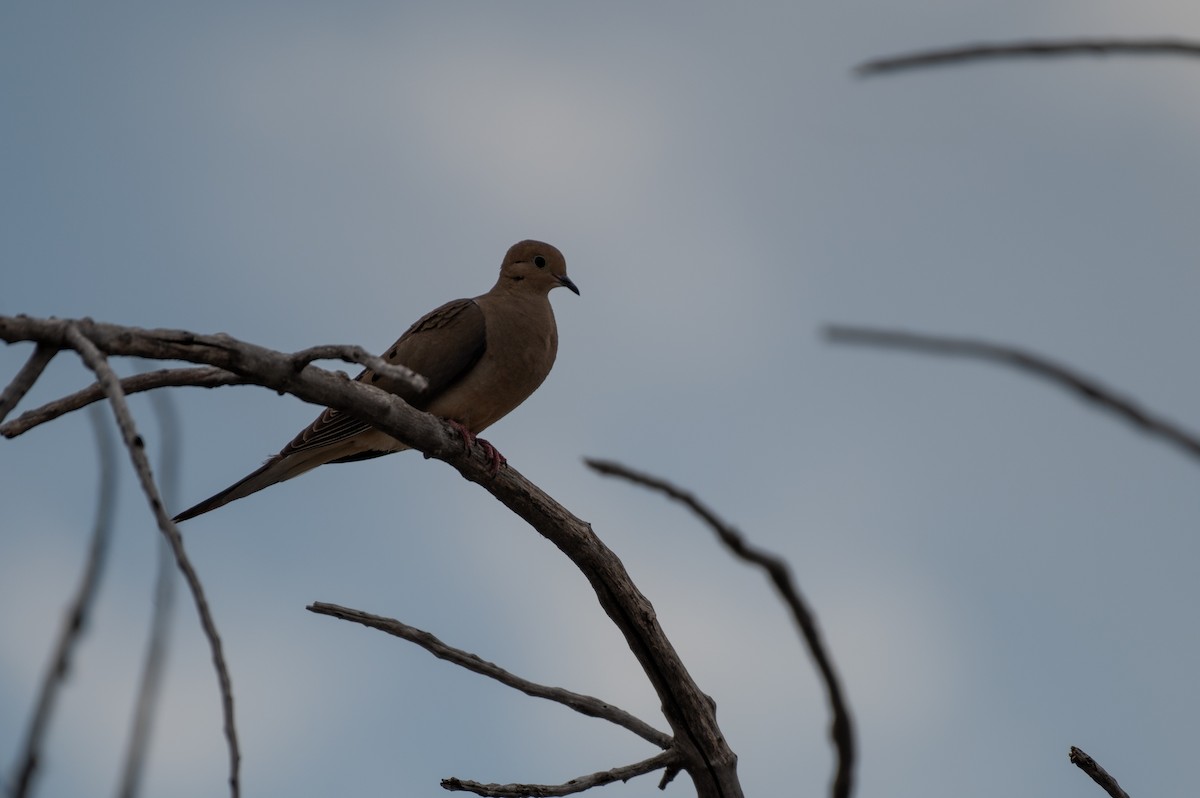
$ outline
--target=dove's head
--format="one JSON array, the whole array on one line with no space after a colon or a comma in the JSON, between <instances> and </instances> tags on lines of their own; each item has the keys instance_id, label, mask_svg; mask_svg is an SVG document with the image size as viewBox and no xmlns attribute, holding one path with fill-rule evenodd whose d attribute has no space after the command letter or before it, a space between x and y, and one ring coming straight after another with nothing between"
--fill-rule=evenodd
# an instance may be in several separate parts
<instances>
[{"instance_id":1,"label":"dove's head","mask_svg":"<svg viewBox=\"0 0 1200 798\"><path fill-rule=\"evenodd\" d=\"M506 286L511 290L532 291L544 295L554 288L564 286L579 295L579 289L567 275L565 259L560 251L552 245L533 240L525 240L513 245L508 251L501 266L499 283Z\"/></svg>"}]
</instances>

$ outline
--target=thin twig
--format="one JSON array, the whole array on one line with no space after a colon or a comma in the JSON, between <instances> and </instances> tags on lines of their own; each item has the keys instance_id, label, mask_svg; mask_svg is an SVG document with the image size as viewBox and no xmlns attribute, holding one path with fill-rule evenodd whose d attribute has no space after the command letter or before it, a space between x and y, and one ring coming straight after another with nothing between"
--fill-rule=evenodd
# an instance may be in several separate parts
<instances>
[{"instance_id":1,"label":"thin twig","mask_svg":"<svg viewBox=\"0 0 1200 798\"><path fill-rule=\"evenodd\" d=\"M1138 427L1145 433L1168 441L1194 457L1200 457L1200 436L1184 429L1174 422L1143 409L1133 400L1121 397L1094 379L1052 361L1042 356L1013 347L969 339L849 326L832 325L826 328L826 337L833 342L893 347L935 354L970 357L1002 363L1047 379L1107 409Z\"/></svg>"},{"instance_id":2,"label":"thin twig","mask_svg":"<svg viewBox=\"0 0 1200 798\"><path fill-rule=\"evenodd\" d=\"M699 688L658 621L652 603L637 589L620 559L596 536L591 527L526 478L512 464L496 473L483 447L469 447L448 424L409 405L395 394L310 364L296 371L291 356L224 335L203 335L184 330L151 330L95 322L89 319L67 320L0 315L0 339L11 343L30 340L64 348L75 347L66 331L82 331L106 355L189 361L219 367L247 377L250 382L318 405L361 416L378 429L426 455L446 462L466 479L482 487L564 553L588 581L603 611L619 630L655 690L682 757L682 767L692 779L699 798L739 798L744 794L737 773L737 758L720 729L712 700Z\"/></svg>"},{"instance_id":3,"label":"thin twig","mask_svg":"<svg viewBox=\"0 0 1200 798\"><path fill-rule=\"evenodd\" d=\"M551 796L565 796L619 781L625 782L632 778L664 768L670 767L680 761L676 751L668 750L641 762L577 778L560 785L518 784L488 784L451 778L442 781L441 786L448 791L466 791L477 795L495 798L519 798Z\"/></svg>"},{"instance_id":4,"label":"thin twig","mask_svg":"<svg viewBox=\"0 0 1200 798\"><path fill-rule=\"evenodd\" d=\"M75 595L68 607L54 652L43 675L42 682L18 763L14 771L12 798L23 798L31 793L34 779L41 760L41 748L58 694L68 675L75 647L86 628L99 587L112 534L117 495L118 471L116 467L116 447L108 420L98 408L91 415L98 457L99 483L93 531L88 553Z\"/></svg>"},{"instance_id":5,"label":"thin twig","mask_svg":"<svg viewBox=\"0 0 1200 798\"><path fill-rule=\"evenodd\" d=\"M852 791L856 751L853 721L835 668L825 646L816 620L800 593L784 560L748 543L740 532L724 521L692 494L662 479L636 471L616 462L585 458L586 465L604 475L620 477L640 485L656 490L685 505L710 526L730 551L743 560L759 566L764 570L787 605L808 647L825 685L831 716L830 736L839 757L831 790L832 798L848 798Z\"/></svg>"},{"instance_id":6,"label":"thin twig","mask_svg":"<svg viewBox=\"0 0 1200 798\"><path fill-rule=\"evenodd\" d=\"M221 368L206 366L202 367L166 369L130 376L121 380L122 391L127 395L164 387L212 387L249 384L247 379ZM105 398L104 390L96 383L86 388L26 412L11 421L0 425L0 434L7 438L14 438L35 427Z\"/></svg>"},{"instance_id":7,"label":"thin twig","mask_svg":"<svg viewBox=\"0 0 1200 798\"><path fill-rule=\"evenodd\" d=\"M166 387L214 387L249 384L246 378L222 368L207 366L203 367L164 369L124 378L120 383L126 395ZM403 366L389 363L357 346L337 345L323 345L302 350L291 355L293 366L297 370L315 360L336 359L357 363L371 369L385 378L422 390L427 387L427 379ZM0 425L0 436L14 438L39 425L103 399L105 395L99 385L94 384L75 393L26 412L9 422ZM5 417L6 413L0 413L0 421ZM13 385L22 377L19 373Z\"/></svg>"},{"instance_id":8,"label":"thin twig","mask_svg":"<svg viewBox=\"0 0 1200 798\"><path fill-rule=\"evenodd\" d=\"M1113 798L1129 798L1128 794L1120 787L1116 780L1101 767L1093 758L1077 747L1073 746L1069 749L1069 760L1087 774Z\"/></svg>"},{"instance_id":9,"label":"thin twig","mask_svg":"<svg viewBox=\"0 0 1200 798\"><path fill-rule=\"evenodd\" d=\"M39 343L10 383L0 395L0 423L4 420L30 389L59 350L55 347Z\"/></svg>"},{"instance_id":10,"label":"thin twig","mask_svg":"<svg viewBox=\"0 0 1200 798\"><path fill-rule=\"evenodd\" d=\"M146 455L144 441L138 433L119 380L98 348L74 325L68 325L64 337L93 371L108 397L143 490L157 520L160 531L165 535L192 594L203 630L208 640L221 694L224 725L230 760L229 783L232 798L238 798L240 791L239 773L240 757L234 715L232 686L220 639L200 581L188 558L178 529L166 513Z\"/></svg>"},{"instance_id":11,"label":"thin twig","mask_svg":"<svg viewBox=\"0 0 1200 798\"><path fill-rule=\"evenodd\" d=\"M424 391L429 385L425 377L400 364L394 364L374 355L357 345L318 345L292 354L293 365L298 370L316 360L337 359L362 365L386 380L398 382L418 391Z\"/></svg>"},{"instance_id":12,"label":"thin twig","mask_svg":"<svg viewBox=\"0 0 1200 798\"><path fill-rule=\"evenodd\" d=\"M380 630L417 644L435 656L469 670L496 680L528 695L557 702L585 715L606 720L623 727L663 749L669 749L673 742L671 736L659 731L631 714L599 699L560 688L538 684L515 675L469 652L449 646L432 634L395 620L328 603L317 602L307 607L309 611L357 623Z\"/></svg>"},{"instance_id":13,"label":"thin twig","mask_svg":"<svg viewBox=\"0 0 1200 798\"><path fill-rule=\"evenodd\" d=\"M1033 40L998 43L975 43L967 45L929 50L869 60L857 66L854 71L862 77L914 68L988 59L1032 57L1056 57L1078 55L1179 55L1189 57L1200 57L1200 43L1176 38L1156 38L1152 39L1089 39Z\"/></svg>"},{"instance_id":14,"label":"thin twig","mask_svg":"<svg viewBox=\"0 0 1200 798\"><path fill-rule=\"evenodd\" d=\"M152 616L132 724L117 794L121 798L132 798L138 794L149 748L154 718L165 668L174 603L176 576L171 548L162 535L155 537L158 558ZM181 449L181 427L175 403L170 392L157 391L150 394L149 399L157 417L161 442L159 458L164 500L171 506L178 493Z\"/></svg>"}]
</instances>

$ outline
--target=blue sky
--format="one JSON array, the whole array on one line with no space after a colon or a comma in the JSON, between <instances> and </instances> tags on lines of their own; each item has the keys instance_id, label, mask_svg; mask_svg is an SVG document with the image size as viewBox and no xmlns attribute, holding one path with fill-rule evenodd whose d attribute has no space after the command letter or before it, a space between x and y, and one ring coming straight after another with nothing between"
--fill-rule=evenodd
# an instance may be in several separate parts
<instances>
[{"instance_id":1,"label":"blue sky","mask_svg":"<svg viewBox=\"0 0 1200 798\"><path fill-rule=\"evenodd\" d=\"M1032 348L1088 372L1166 414L1200 427L1195 351L1200 283L1199 64L1171 58L985 64L862 81L850 69L869 57L974 40L1085 34L1200 34L1200 10L1168 2L991 2L683 4L17 3L0 11L0 261L5 265L0 311L227 333L284 351L337 342L382 349L427 309L489 289L506 247L529 236L559 245L583 296L555 292L561 358L545 386L487 435L518 469L584 518L623 559L702 687L715 698L747 792L824 793L831 769L822 691L787 618L759 575L730 560L689 516L658 498L588 473L581 456L611 457L692 488L757 542L787 557L822 623L859 725L861 795L1097 795L1065 758L1072 743L1090 752L1134 794L1178 794L1197 734L1197 463L1046 385L990 365L830 346L818 336L823 323L860 323L981 337ZM438 463L404 455L319 470L185 525L186 543L207 586L233 671L247 795L434 794L442 777L555 783L653 754L631 735L453 668L385 635L304 612L317 599L401 618L527 677L598 695L664 728L654 696L579 573L486 494ZM0 444L0 755L9 767L89 533L97 471L86 413ZM117 537L97 610L50 734L41 796L104 792L115 782L148 620L157 532L128 468L123 469ZM220 795L226 770L215 682L190 602L181 596L145 795ZM181 508L240 478L307 424L318 410L262 390L176 390L185 424ZM23 408L86 384L79 362L61 355ZM605 789L609 794L653 795L654 777ZM29 349L5 347L0 367L11 376ZM156 439L147 401L133 402L148 440Z\"/></svg>"}]
</instances>

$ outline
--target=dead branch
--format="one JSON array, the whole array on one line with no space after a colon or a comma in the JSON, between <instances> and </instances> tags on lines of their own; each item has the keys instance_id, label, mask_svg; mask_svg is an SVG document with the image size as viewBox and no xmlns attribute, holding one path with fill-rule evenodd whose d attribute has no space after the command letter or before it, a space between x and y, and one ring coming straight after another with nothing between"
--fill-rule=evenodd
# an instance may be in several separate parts
<instances>
[{"instance_id":1,"label":"dead branch","mask_svg":"<svg viewBox=\"0 0 1200 798\"><path fill-rule=\"evenodd\" d=\"M143 439L139 434L120 386L120 380L110 367L104 354L78 326L68 322L62 333L64 342L77 351L106 392L141 485L162 532L170 543L178 566L183 573L193 597L203 630L208 640L221 694L225 736L228 744L230 764L229 782L232 798L238 798L240 791L239 773L240 755L234 718L232 686L219 635L209 609L202 585L186 554L180 534L166 513L147 458Z\"/></svg>"},{"instance_id":2,"label":"dead branch","mask_svg":"<svg viewBox=\"0 0 1200 798\"><path fill-rule=\"evenodd\" d=\"M39 344L13 379L0 395L0 422L4 419L20 401L40 376L46 367L59 350L55 347Z\"/></svg>"},{"instance_id":3,"label":"dead branch","mask_svg":"<svg viewBox=\"0 0 1200 798\"><path fill-rule=\"evenodd\" d=\"M166 539L160 536L156 540L158 552L152 616L132 722L117 794L121 798L133 798L139 791L151 737L151 733L165 668L175 591L174 557ZM167 392L150 393L151 404L158 422L160 437L159 471L165 498L169 504L178 494L181 452L181 425L172 395Z\"/></svg>"},{"instance_id":4,"label":"dead branch","mask_svg":"<svg viewBox=\"0 0 1200 798\"><path fill-rule=\"evenodd\" d=\"M12 793L13 798L23 798L31 793L33 782L41 760L41 748L59 691L68 676L75 647L87 625L99 587L111 538L115 513L118 473L116 466L116 447L107 418L97 409L91 416L98 456L99 482L93 532L82 574L74 597L68 606L54 651L45 671L35 706L14 773Z\"/></svg>"},{"instance_id":5,"label":"dead branch","mask_svg":"<svg viewBox=\"0 0 1200 798\"><path fill-rule=\"evenodd\" d=\"M406 384L423 391L428 384L425 378L400 365L391 364L358 346L344 345L323 345L301 350L291 355L292 365L298 370L316 360L336 359L360 364L376 372L387 380ZM165 369L124 378L121 382L122 389L128 394L166 387L214 387L249 384L247 379L220 367ZM104 398L105 394L97 383L80 391L24 413L17 418L0 426L0 436L14 438L34 427ZM12 409L0 401L0 421ZM36 367L35 359L42 350L38 348L25 368ZM13 407L29 388L27 387L12 402ZM17 385L25 369L14 380L13 385ZM57 350L50 349L47 361ZM33 379L41 372L39 367Z\"/></svg>"},{"instance_id":6,"label":"dead branch","mask_svg":"<svg viewBox=\"0 0 1200 798\"><path fill-rule=\"evenodd\" d=\"M861 76L869 76L915 68L944 65L972 61L1031 57L1038 58L1083 55L1101 56L1112 55L1176 55L1188 57L1200 57L1200 43L1176 38L1128 39L1105 39L1032 40L1002 43L977 43L956 47L935 49L869 60L858 65L854 71Z\"/></svg>"},{"instance_id":7,"label":"dead branch","mask_svg":"<svg viewBox=\"0 0 1200 798\"><path fill-rule=\"evenodd\" d=\"M905 349L934 354L969 357L1001 363L1047 379L1124 418L1147 434L1170 442L1194 457L1200 457L1200 436L1187 431L1174 422L1143 409L1134 400L1121 397L1094 379L1052 361L1040 355L1012 347L975 340L859 327L832 325L824 331L830 342L872 345Z\"/></svg>"},{"instance_id":8,"label":"dead branch","mask_svg":"<svg viewBox=\"0 0 1200 798\"><path fill-rule=\"evenodd\" d=\"M684 504L712 528L722 542L738 557L763 569L789 608L817 666L825 686L831 714L830 737L839 756L831 789L832 798L848 798L852 791L856 749L852 718L835 668L827 652L815 617L808 608L783 559L749 544L741 533L724 521L692 494L662 479L638 472L616 462L585 458L585 463L601 474L620 477L660 492Z\"/></svg>"},{"instance_id":9,"label":"dead branch","mask_svg":"<svg viewBox=\"0 0 1200 798\"><path fill-rule=\"evenodd\" d=\"M618 558L591 530L590 525L577 518L510 465L493 475L483 447L466 448L459 434L439 419L414 409L394 395L310 364L296 370L291 356L222 335L202 335L180 330L150 330L79 320L40 319L23 316L0 316L0 339L10 342L32 341L62 348L75 348L75 338L82 337L108 356L133 356L208 364L241 375L251 383L291 394L303 400L367 418L377 428L427 455L447 462L467 479L480 485L562 551L588 579L604 611L618 627L658 695L683 768L693 779L699 798L739 798L743 793L736 771L737 758L719 731L713 701L698 688L659 624L653 607L635 586ZM170 529L173 542L179 535L172 525L164 524L160 506L153 506L161 528ZM113 390L119 394L120 386L114 379Z\"/></svg>"},{"instance_id":10,"label":"dead branch","mask_svg":"<svg viewBox=\"0 0 1200 798\"><path fill-rule=\"evenodd\" d=\"M1101 767L1093 758L1077 747L1071 746L1069 753L1069 760L1082 770L1107 792L1113 798L1129 798L1128 794L1120 787L1116 780Z\"/></svg>"},{"instance_id":11,"label":"dead branch","mask_svg":"<svg viewBox=\"0 0 1200 798\"><path fill-rule=\"evenodd\" d=\"M403 384L417 391L423 391L429 386L425 377L401 365L391 363L356 345L319 345L291 354L294 368L299 369L313 361L335 359L358 363L371 370L386 380Z\"/></svg>"},{"instance_id":12,"label":"dead branch","mask_svg":"<svg viewBox=\"0 0 1200 798\"><path fill-rule=\"evenodd\" d=\"M332 604L317 602L307 607L309 611L354 622L386 632L419 645L434 656L493 679L528 695L557 702L587 716L603 719L625 728L660 748L667 749L672 745L672 738L629 713L599 699L564 689L538 684L517 676L474 654L448 645L430 633L395 620Z\"/></svg>"},{"instance_id":13,"label":"dead branch","mask_svg":"<svg viewBox=\"0 0 1200 798\"><path fill-rule=\"evenodd\" d=\"M164 387L192 386L209 388L230 385L246 385L246 379L223 369L211 367L166 369L134 375L121 380L122 391L127 395ZM0 425L0 434L9 439L14 438L35 427L105 398L104 390L95 383L86 388L23 413L15 419Z\"/></svg>"},{"instance_id":14,"label":"dead branch","mask_svg":"<svg viewBox=\"0 0 1200 798\"><path fill-rule=\"evenodd\" d=\"M551 796L565 796L619 781L625 782L632 778L677 764L680 758L673 750L668 750L641 762L577 778L560 785L510 784L488 784L451 778L442 781L441 786L448 791L466 791L477 795L498 798L521 798Z\"/></svg>"}]
</instances>

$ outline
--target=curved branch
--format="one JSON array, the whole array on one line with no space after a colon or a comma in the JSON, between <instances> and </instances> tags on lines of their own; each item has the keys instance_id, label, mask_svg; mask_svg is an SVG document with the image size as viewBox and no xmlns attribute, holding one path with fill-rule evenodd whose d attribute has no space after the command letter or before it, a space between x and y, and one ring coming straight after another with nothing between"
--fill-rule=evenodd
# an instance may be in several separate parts
<instances>
[{"instance_id":1,"label":"curved branch","mask_svg":"<svg viewBox=\"0 0 1200 798\"><path fill-rule=\"evenodd\" d=\"M1087 774L1113 798L1129 798L1128 794L1122 789L1114 778L1090 756L1077 747L1071 746L1069 753L1069 760Z\"/></svg>"},{"instance_id":2,"label":"curved branch","mask_svg":"<svg viewBox=\"0 0 1200 798\"><path fill-rule=\"evenodd\" d=\"M588 579L603 609L618 628L657 692L684 768L693 779L699 798L739 798L743 794L736 770L737 758L725 740L716 721L714 703L697 686L659 624L653 607L635 586L618 557L580 520L511 466L494 473L483 447L467 448L460 435L446 423L411 407L394 394L311 365L295 369L291 356L222 335L201 335L181 330L147 330L83 320L71 321L0 315L0 339L10 342L28 340L74 349L65 332L73 324L105 354L188 361L220 367L245 377L247 381L370 420L370 424L425 454L447 462L465 478L480 485L562 551ZM171 524L167 528L177 537L177 531Z\"/></svg>"},{"instance_id":3,"label":"curved branch","mask_svg":"<svg viewBox=\"0 0 1200 798\"><path fill-rule=\"evenodd\" d=\"M435 656L469 670L496 680L527 695L557 702L585 715L607 720L628 730L663 749L669 749L673 742L670 736L661 732L629 713L599 699L564 689L540 684L522 678L474 654L448 645L432 634L395 620L328 603L316 602L306 607L309 611L357 623L380 630L417 644Z\"/></svg>"},{"instance_id":4,"label":"curved branch","mask_svg":"<svg viewBox=\"0 0 1200 798\"><path fill-rule=\"evenodd\" d=\"M204 593L203 587L184 550L182 538L173 522L167 516L146 455L144 442L138 432L120 386L120 381L109 365L105 356L80 328L69 322L63 331L64 342L70 345L93 371L108 396L137 475L162 532L170 543L177 563L192 593L203 630L208 640L221 694L225 736L228 744L230 765L229 780L231 795L235 798L240 794L239 770L240 756L235 723L231 680L224 656L222 644Z\"/></svg>"},{"instance_id":5,"label":"curved branch","mask_svg":"<svg viewBox=\"0 0 1200 798\"><path fill-rule=\"evenodd\" d=\"M735 528L725 522L692 494L666 481L628 468L616 462L585 458L585 463L600 474L619 477L660 492L685 505L709 525L731 552L743 560L758 566L764 570L788 606L817 666L825 685L832 718L830 736L839 757L831 790L832 798L848 798L853 789L853 777L856 749L852 718L835 668L827 652L815 617L808 608L791 576L790 570L783 559L751 545Z\"/></svg>"},{"instance_id":6,"label":"curved branch","mask_svg":"<svg viewBox=\"0 0 1200 798\"><path fill-rule=\"evenodd\" d=\"M386 380L399 383L417 391L424 391L429 385L425 377L402 365L390 363L382 358L374 355L357 345L319 345L292 353L293 366L298 370L314 361L334 359L357 363L371 370Z\"/></svg>"},{"instance_id":7,"label":"curved branch","mask_svg":"<svg viewBox=\"0 0 1200 798\"><path fill-rule=\"evenodd\" d=\"M1002 43L977 43L956 47L935 49L869 60L855 67L855 72L863 77L915 68L944 65L971 61L1029 57L1059 57L1077 55L1176 55L1188 57L1200 57L1200 42L1174 38L1130 39L1086 39L1032 40Z\"/></svg>"},{"instance_id":8,"label":"curved branch","mask_svg":"<svg viewBox=\"0 0 1200 798\"><path fill-rule=\"evenodd\" d=\"M176 587L173 554L167 540L160 536L157 540L157 560L152 619L144 657L132 724L117 792L118 798L133 798L140 789L165 667ZM164 498L169 502L176 496L180 470L181 440L180 420L172 394L157 391L149 396L158 421L161 444L159 459Z\"/></svg>"},{"instance_id":9,"label":"curved branch","mask_svg":"<svg viewBox=\"0 0 1200 798\"><path fill-rule=\"evenodd\" d=\"M48 364L58 352L58 348L42 344L38 344L33 352L9 384L0 395L0 422L4 419L20 401L40 376Z\"/></svg>"},{"instance_id":10,"label":"curved branch","mask_svg":"<svg viewBox=\"0 0 1200 798\"><path fill-rule=\"evenodd\" d=\"M59 690L68 675L75 646L87 625L106 561L115 514L118 475L115 443L107 420L97 408L91 417L98 456L99 482L94 527L88 554L76 593L67 610L54 653L46 669L15 772L12 794L14 798L22 798L31 793L33 781L41 759L41 747Z\"/></svg>"},{"instance_id":11,"label":"curved branch","mask_svg":"<svg viewBox=\"0 0 1200 798\"><path fill-rule=\"evenodd\" d=\"M520 798L550 796L565 796L619 781L625 782L632 778L677 764L681 758L672 750L668 750L641 762L577 778L560 785L514 784L485 784L453 778L444 779L440 785L448 791L466 791L477 795L495 798Z\"/></svg>"},{"instance_id":12,"label":"curved branch","mask_svg":"<svg viewBox=\"0 0 1200 798\"><path fill-rule=\"evenodd\" d=\"M248 382L245 378L220 368L210 367L193 368L189 367L154 371L135 375L121 379L120 384L123 392L127 395L159 388L191 386L208 388L229 385L244 385ZM26 412L11 421L0 425L0 434L9 439L14 438L35 427L105 398L106 394L100 384L92 384L86 388Z\"/></svg>"},{"instance_id":13,"label":"curved branch","mask_svg":"<svg viewBox=\"0 0 1200 798\"><path fill-rule=\"evenodd\" d=\"M136 375L122 379L121 386L126 395L166 387L214 387L249 384L249 380L226 369L211 367L165 369ZM389 363L358 346L346 345L323 345L301 350L291 355L293 367L298 370L316 360L335 359L357 363L371 369L388 380L404 383L422 391L429 385L424 377L403 366ZM0 434L7 438L14 438L34 427L105 398L104 391L97 383L80 391L24 413L17 418L0 426ZM26 370L36 365L35 358L44 357L47 362L57 350L50 348L48 357L40 346L6 392L20 386ZM4 402L0 400L0 421L7 415ZM12 402L13 406L28 389L27 385ZM32 377L34 381L44 366L44 362Z\"/></svg>"},{"instance_id":14,"label":"curved branch","mask_svg":"<svg viewBox=\"0 0 1200 798\"><path fill-rule=\"evenodd\" d=\"M1143 409L1132 399L1122 398L1096 380L1036 354L1016 348L970 339L920 334L860 327L831 325L824 332L831 342L893 347L934 354L970 357L1002 363L1047 379L1124 418L1147 434L1161 438L1177 446L1193 457L1200 457L1200 436L1187 431L1174 422Z\"/></svg>"}]
</instances>

